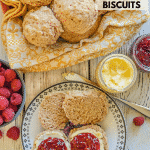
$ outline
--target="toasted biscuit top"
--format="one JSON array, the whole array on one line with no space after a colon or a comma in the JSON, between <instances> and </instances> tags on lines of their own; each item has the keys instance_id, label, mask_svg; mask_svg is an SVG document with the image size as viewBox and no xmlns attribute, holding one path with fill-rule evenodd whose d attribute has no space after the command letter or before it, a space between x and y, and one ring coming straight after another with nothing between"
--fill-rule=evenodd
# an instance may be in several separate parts
<instances>
[{"instance_id":1,"label":"toasted biscuit top","mask_svg":"<svg viewBox=\"0 0 150 150\"><path fill-rule=\"evenodd\" d=\"M79 42L83 39L86 39L95 33L99 26L101 20L101 16L99 16L96 21L93 25L92 27L91 25L91 28L83 34L79 34L75 33L72 32L67 29L64 28L64 31L61 35L61 37L67 41L71 42L69 43L74 43Z\"/></svg>"},{"instance_id":2,"label":"toasted biscuit top","mask_svg":"<svg viewBox=\"0 0 150 150\"><path fill-rule=\"evenodd\" d=\"M68 121L68 119L67 119L64 111L62 107L62 104L65 97L65 93L61 92L57 92L59 93L52 94L46 97L45 98L42 102L40 106L39 113L38 117L39 117L41 123L44 129L49 129L53 128L58 129L63 129Z\"/></svg>"},{"instance_id":3,"label":"toasted biscuit top","mask_svg":"<svg viewBox=\"0 0 150 150\"><path fill-rule=\"evenodd\" d=\"M101 121L104 119L108 111L108 104L107 99L105 93L104 93L100 91L89 90L87 91L74 91L68 92L63 103L63 107L66 114L66 116L72 123L76 125L79 124L86 124L93 123L93 124Z\"/></svg>"},{"instance_id":4,"label":"toasted biscuit top","mask_svg":"<svg viewBox=\"0 0 150 150\"><path fill-rule=\"evenodd\" d=\"M38 46L45 47L48 45L56 43L56 42L60 35L63 31L62 26L58 20L55 17L51 9L46 6L42 6L42 7L30 10L25 16L24 20L23 21L23 33L26 38L30 43L35 45Z\"/></svg>"},{"instance_id":5,"label":"toasted biscuit top","mask_svg":"<svg viewBox=\"0 0 150 150\"><path fill-rule=\"evenodd\" d=\"M93 0L56 0L52 3L51 7L53 12L54 12L57 19L60 20L64 28L69 30L71 32L79 34L83 34L89 30L93 25L96 21L98 17L98 13L97 6L94 2Z\"/></svg>"}]
</instances>

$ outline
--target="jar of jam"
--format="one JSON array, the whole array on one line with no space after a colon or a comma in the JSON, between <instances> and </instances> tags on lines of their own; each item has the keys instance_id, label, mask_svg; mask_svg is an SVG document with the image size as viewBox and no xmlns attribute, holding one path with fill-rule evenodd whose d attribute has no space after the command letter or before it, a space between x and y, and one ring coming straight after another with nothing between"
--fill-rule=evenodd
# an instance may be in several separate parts
<instances>
[{"instance_id":1,"label":"jar of jam","mask_svg":"<svg viewBox=\"0 0 150 150\"><path fill-rule=\"evenodd\" d=\"M103 89L108 92L113 93L120 93L125 91L129 89L135 83L137 76L137 70L136 66L132 60L129 57L122 54L111 54L103 59L98 65L96 71L96 77L98 85Z\"/></svg>"},{"instance_id":2,"label":"jar of jam","mask_svg":"<svg viewBox=\"0 0 150 150\"><path fill-rule=\"evenodd\" d=\"M131 56L133 60L136 64L140 71L149 72L150 72L150 34L145 34L137 38L133 44L132 43L131 50Z\"/></svg>"}]
</instances>

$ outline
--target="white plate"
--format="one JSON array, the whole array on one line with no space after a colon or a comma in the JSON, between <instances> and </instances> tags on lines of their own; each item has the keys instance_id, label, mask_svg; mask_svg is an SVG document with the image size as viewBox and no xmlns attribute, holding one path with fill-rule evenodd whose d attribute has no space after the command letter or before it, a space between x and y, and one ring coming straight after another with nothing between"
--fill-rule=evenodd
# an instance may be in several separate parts
<instances>
[{"instance_id":1,"label":"white plate","mask_svg":"<svg viewBox=\"0 0 150 150\"><path fill-rule=\"evenodd\" d=\"M66 82L57 84L50 87L46 89L39 94L34 98L28 107L25 114L23 119L21 133L23 149L26 150L31 150L35 137L41 132L45 130L42 127L38 118L38 114L39 106L45 96L52 92L62 91L77 90L84 90L96 88L96 89L100 90L100 89L92 85L85 83L80 82L76 82L72 81L74 82ZM125 149L126 135L126 128L124 118L122 114L122 113L117 105L114 100L109 97L110 96L106 94L110 105L108 114L107 115L104 121L103 121L99 123L101 126L105 131L107 135L109 147L109 150L123 150Z\"/></svg>"}]
</instances>

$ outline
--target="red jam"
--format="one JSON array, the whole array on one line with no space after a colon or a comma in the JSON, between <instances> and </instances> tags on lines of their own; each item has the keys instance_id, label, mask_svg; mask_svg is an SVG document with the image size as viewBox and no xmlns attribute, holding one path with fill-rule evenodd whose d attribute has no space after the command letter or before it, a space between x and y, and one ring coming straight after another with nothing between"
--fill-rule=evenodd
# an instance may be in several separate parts
<instances>
[{"instance_id":1,"label":"red jam","mask_svg":"<svg viewBox=\"0 0 150 150\"><path fill-rule=\"evenodd\" d=\"M150 36L147 37L142 39L137 45L137 47L135 55L142 64L146 66L150 67Z\"/></svg>"},{"instance_id":2,"label":"red jam","mask_svg":"<svg viewBox=\"0 0 150 150\"><path fill-rule=\"evenodd\" d=\"M62 139L54 138L49 137L49 138L41 142L39 146L38 145L38 150L67 150L67 148L63 140Z\"/></svg>"},{"instance_id":3,"label":"red jam","mask_svg":"<svg viewBox=\"0 0 150 150\"><path fill-rule=\"evenodd\" d=\"M100 150L100 144L98 138L93 135L94 134L88 133L84 133L80 134L77 134L79 135L75 136L71 142L71 150Z\"/></svg>"}]
</instances>

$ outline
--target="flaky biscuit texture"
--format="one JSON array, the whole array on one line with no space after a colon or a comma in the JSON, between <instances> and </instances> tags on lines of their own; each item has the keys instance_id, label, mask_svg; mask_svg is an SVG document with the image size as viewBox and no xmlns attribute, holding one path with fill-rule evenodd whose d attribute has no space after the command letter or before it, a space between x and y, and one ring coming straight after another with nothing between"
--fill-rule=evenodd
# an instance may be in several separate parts
<instances>
[{"instance_id":1,"label":"flaky biscuit texture","mask_svg":"<svg viewBox=\"0 0 150 150\"><path fill-rule=\"evenodd\" d=\"M68 121L68 119L67 119L64 111L62 107L62 104L65 97L65 94L60 92L61 93L57 92L59 93L52 94L48 96L45 97L45 98L40 105L39 114L38 116L41 123L44 129L52 129L50 128L57 129L63 129Z\"/></svg>"},{"instance_id":2,"label":"flaky biscuit texture","mask_svg":"<svg viewBox=\"0 0 150 150\"><path fill-rule=\"evenodd\" d=\"M46 6L41 6L41 7L34 10L30 10L26 15L23 21L23 33L26 38L30 43L35 45L38 46L45 47L48 45L55 44L60 35L63 31L61 23L56 19L51 9Z\"/></svg>"},{"instance_id":3,"label":"flaky biscuit texture","mask_svg":"<svg viewBox=\"0 0 150 150\"><path fill-rule=\"evenodd\" d=\"M96 21L98 17L98 13L97 6L94 2L93 0L54 0L53 4L51 6L52 10L54 13L57 19L60 20L64 28L64 29L68 29L71 32L79 34L83 34L88 31L91 27L92 26L93 26Z\"/></svg>"},{"instance_id":4,"label":"flaky biscuit texture","mask_svg":"<svg viewBox=\"0 0 150 150\"><path fill-rule=\"evenodd\" d=\"M101 92L102 91L89 90L87 91L74 91L68 92L63 103L63 107L66 114L66 116L72 123L76 125L79 124L88 124L92 123L94 124L99 122L103 120L106 116L108 112L108 102L105 93Z\"/></svg>"},{"instance_id":5,"label":"flaky biscuit texture","mask_svg":"<svg viewBox=\"0 0 150 150\"><path fill-rule=\"evenodd\" d=\"M101 18L101 16L99 16L93 26L91 26L91 28L89 30L82 34L78 34L70 31L69 30L64 28L64 31L61 35L61 37L67 41L71 42L69 43L74 43L79 42L83 39L86 39L95 33L99 26Z\"/></svg>"}]
</instances>

